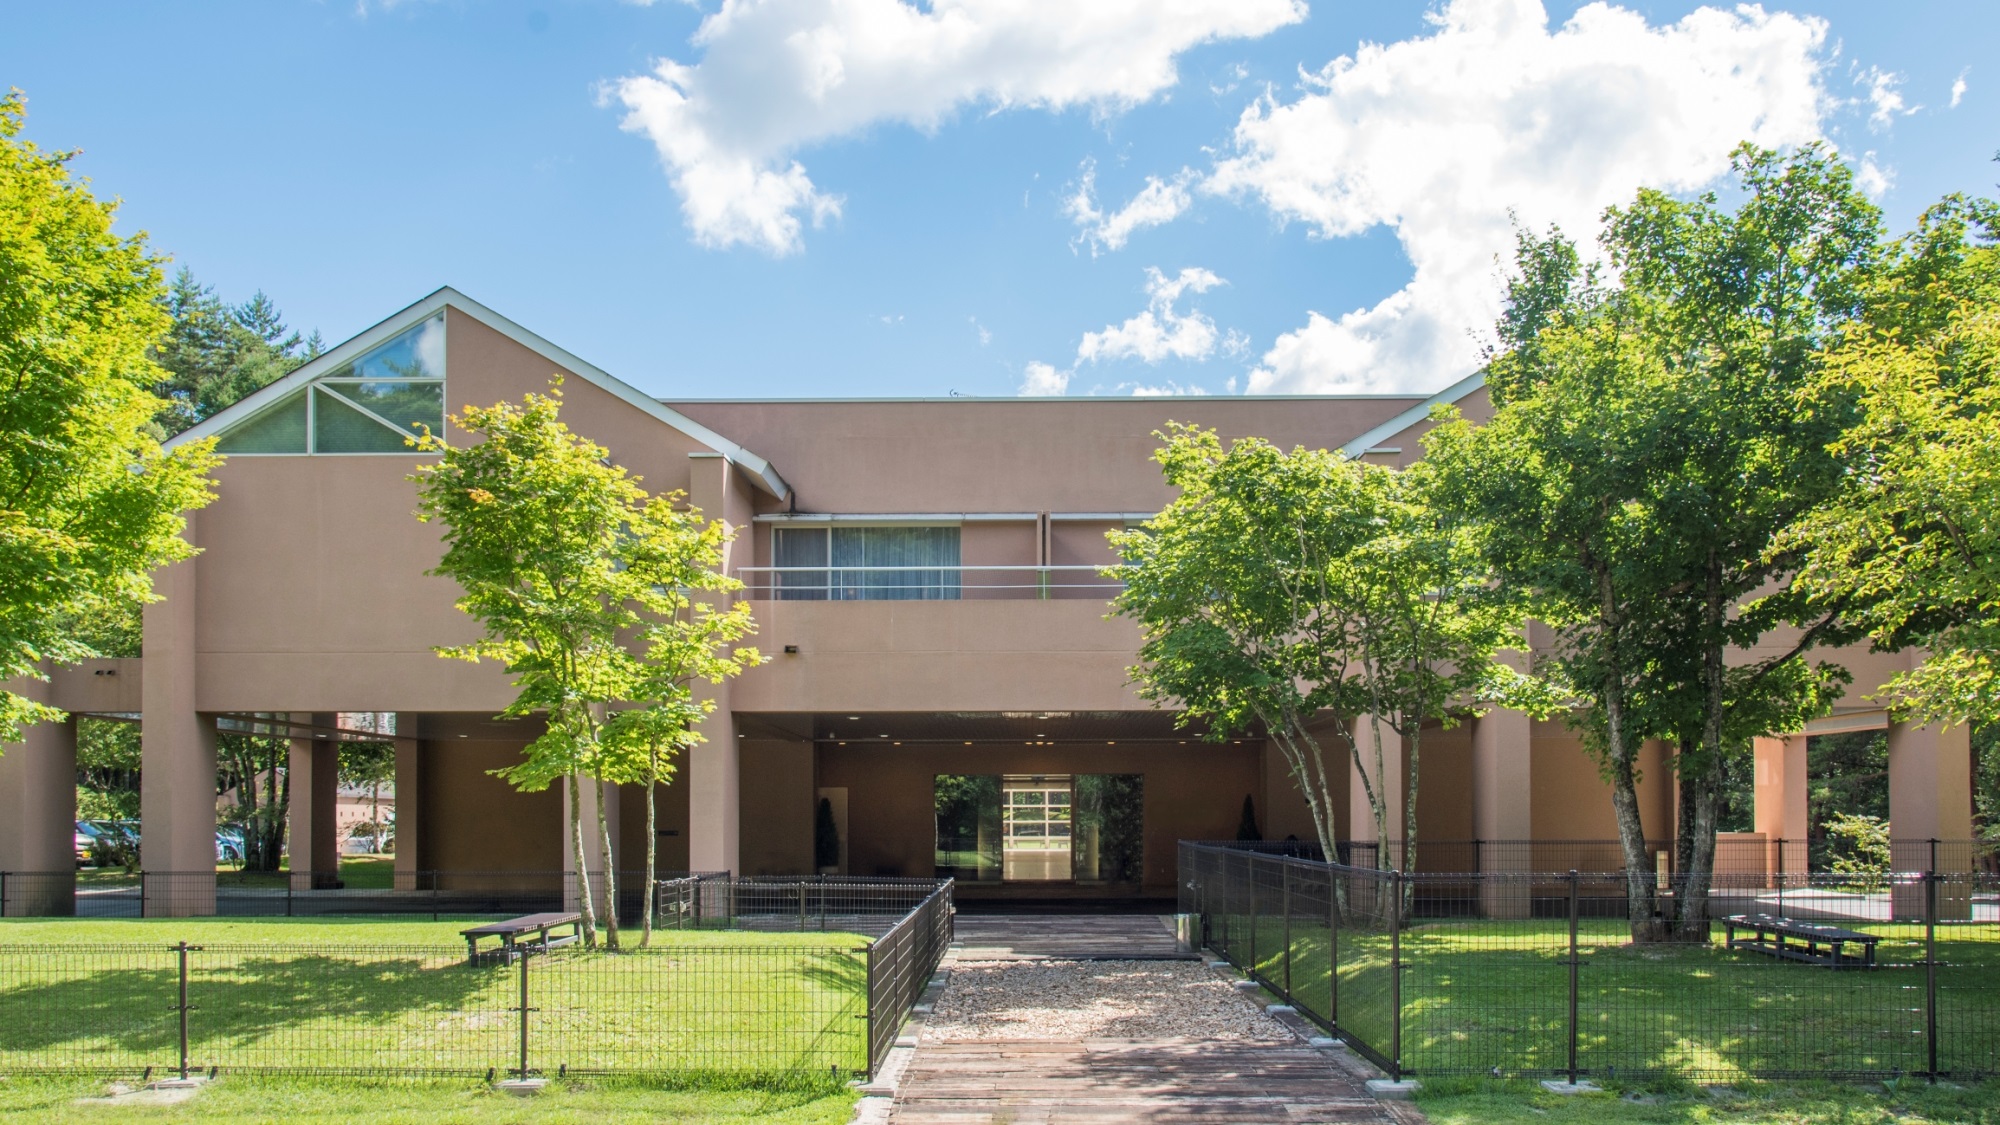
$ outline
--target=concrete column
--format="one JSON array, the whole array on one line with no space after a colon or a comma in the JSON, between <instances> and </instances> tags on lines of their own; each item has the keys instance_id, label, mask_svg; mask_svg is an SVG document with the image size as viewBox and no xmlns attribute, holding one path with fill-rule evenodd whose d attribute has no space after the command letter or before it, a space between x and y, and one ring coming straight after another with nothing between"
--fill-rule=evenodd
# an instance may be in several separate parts
<instances>
[{"instance_id":1,"label":"concrete column","mask_svg":"<svg viewBox=\"0 0 2000 1125\"><path fill-rule=\"evenodd\" d=\"M1888 729L1888 766L1892 868L1899 872L1935 871L1955 875L1972 870L1970 849L1965 842L1972 838L1969 727L1894 723ZM1970 918L1970 888L1963 879L1942 883L1939 898L1940 917L1953 920ZM1920 916L1924 906L1921 886L1897 886L1895 908L1899 915ZM1933 854L1929 840L1941 841Z\"/></svg>"},{"instance_id":2,"label":"concrete column","mask_svg":"<svg viewBox=\"0 0 2000 1125\"><path fill-rule=\"evenodd\" d=\"M216 730L212 716L198 714L195 658L197 558L171 564L154 575L154 588L163 600L146 605L143 610L141 851L146 915L179 917L212 914L215 908ZM191 514L185 537L195 543L198 515Z\"/></svg>"},{"instance_id":3,"label":"concrete column","mask_svg":"<svg viewBox=\"0 0 2000 1125\"><path fill-rule=\"evenodd\" d=\"M618 786L607 783L596 783L586 778L581 783L578 805L584 832L585 879L578 879L578 873L570 872L564 883L565 909L574 910L580 906L581 886L586 880L591 889L592 901L600 912L605 908L603 872L618 870L616 848L620 833ZM566 870L574 865L573 826L569 789L574 782L565 777L562 790L563 831L562 850ZM598 808L602 801L614 849L612 856L604 855L598 821Z\"/></svg>"},{"instance_id":4,"label":"concrete column","mask_svg":"<svg viewBox=\"0 0 2000 1125\"><path fill-rule=\"evenodd\" d=\"M714 701L716 710L699 727L706 739L688 752L686 763L690 805L689 854L690 870L740 873L740 758L737 734L729 704L729 684L697 684L697 696ZM749 528L753 512L745 484L720 454L693 454L690 462L690 501L710 519L723 521L732 531L743 532ZM750 556L748 537L725 546L724 572L733 571L736 556L747 562Z\"/></svg>"},{"instance_id":5,"label":"concrete column","mask_svg":"<svg viewBox=\"0 0 2000 1125\"><path fill-rule=\"evenodd\" d=\"M1370 786L1383 802L1389 839L1396 854L1377 857L1378 865L1401 868L1400 846L1405 834L1405 753L1402 737L1385 722L1377 722L1364 716L1352 720L1356 744L1360 747L1362 763L1357 767L1350 757L1350 841L1373 846L1377 841L1376 821L1367 795ZM1375 741L1379 734L1381 759L1378 772ZM1368 783L1364 786L1362 777L1364 773Z\"/></svg>"},{"instance_id":6,"label":"concrete column","mask_svg":"<svg viewBox=\"0 0 2000 1125\"><path fill-rule=\"evenodd\" d=\"M316 730L298 733L291 738L288 759L289 781L288 854L295 889L334 889L343 885L339 877L340 844L337 821L338 769L338 742L325 730L333 725L334 715L315 713L309 718Z\"/></svg>"},{"instance_id":7,"label":"concrete column","mask_svg":"<svg viewBox=\"0 0 2000 1125\"><path fill-rule=\"evenodd\" d=\"M58 722L30 725L21 743L0 746L0 869L6 885L0 888L0 902L6 916L60 916L74 914L75 862L74 854L76 721L74 716ZM50 684L42 680L21 680L8 683L6 688L35 702L49 702Z\"/></svg>"},{"instance_id":8,"label":"concrete column","mask_svg":"<svg viewBox=\"0 0 2000 1125\"><path fill-rule=\"evenodd\" d=\"M1778 872L1792 877L1804 873L1808 865L1806 840L1810 834L1808 807L1807 762L1808 740L1804 734L1760 737L1754 740L1754 801L1753 828L1766 842L1765 868L1772 886L1777 885Z\"/></svg>"},{"instance_id":9,"label":"concrete column","mask_svg":"<svg viewBox=\"0 0 2000 1125\"><path fill-rule=\"evenodd\" d=\"M1531 852L1526 842L1532 840L1531 720L1523 712L1497 709L1473 719L1472 742L1473 831L1480 844L1478 862L1480 871L1501 873L1530 871ZM1527 918L1531 908L1532 889L1527 881L1492 880L1481 883L1482 906L1486 916L1497 918Z\"/></svg>"},{"instance_id":10,"label":"concrete column","mask_svg":"<svg viewBox=\"0 0 2000 1125\"><path fill-rule=\"evenodd\" d=\"M419 823L420 787L418 742L414 737L402 736L395 740L395 850L394 861L395 885L400 889L416 889L417 873L423 869L420 847ZM397 724L398 732L415 732L415 715L399 714Z\"/></svg>"}]
</instances>

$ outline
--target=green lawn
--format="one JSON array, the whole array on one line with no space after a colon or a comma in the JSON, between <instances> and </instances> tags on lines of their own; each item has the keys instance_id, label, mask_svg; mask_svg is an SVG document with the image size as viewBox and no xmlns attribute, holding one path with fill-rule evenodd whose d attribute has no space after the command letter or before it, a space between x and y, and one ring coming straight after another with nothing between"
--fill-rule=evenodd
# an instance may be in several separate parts
<instances>
[{"instance_id":1,"label":"green lawn","mask_svg":"<svg viewBox=\"0 0 2000 1125\"><path fill-rule=\"evenodd\" d=\"M644 1122L758 1123L762 1125L840 1125L850 1119L855 1094L833 1082L793 1083L767 1088L708 1090L664 1089L658 1084L605 1080L562 1081L534 1098L520 1098L463 1080L272 1079L235 1076L221 1080L179 1106L146 1108L77 1103L106 1092L102 1080L67 1078L0 1081L0 1121L76 1125L127 1121L200 1122L204 1125L247 1125L270 1122L323 1122L344 1125L428 1125L462 1122L502 1125L634 1125Z\"/></svg>"},{"instance_id":2,"label":"green lawn","mask_svg":"<svg viewBox=\"0 0 2000 1125\"><path fill-rule=\"evenodd\" d=\"M1719 1097L1691 1087L1671 1084L1630 1088L1614 1085L1609 1093L1566 1097L1547 1093L1531 1082L1482 1079L1438 1079L1427 1082L1417 1095L1417 1105L1434 1125L1815 1125L1995 1125L2000 1122L2000 1083L1961 1087L1905 1079L1894 1084L1842 1085L1826 1083L1743 1083L1722 1091Z\"/></svg>"},{"instance_id":3,"label":"green lawn","mask_svg":"<svg viewBox=\"0 0 2000 1125\"><path fill-rule=\"evenodd\" d=\"M1723 948L1720 940L1696 946L1631 946L1622 924L1592 919L1580 927L1579 1066L1595 1076L1657 1074L1716 1081L1797 1074L1890 1075L1927 1069L1922 928L1857 924L1882 936L1879 970L1834 970ZM1401 934L1402 1060L1418 1075L1547 1074L1567 1066L1568 1019L1567 924L1558 920L1426 922ZM1939 929L1939 1069L1963 1075L2000 1074L2000 925ZM1340 934L1339 1024L1387 1055L1393 1027L1389 937L1385 933L1346 929ZM1326 929L1294 923L1290 990L1299 1006L1322 1016L1331 1004ZM1282 984L1285 972L1283 925L1267 917L1256 931L1259 974ZM1248 930L1241 918L1231 920L1237 958L1248 958Z\"/></svg>"},{"instance_id":4,"label":"green lawn","mask_svg":"<svg viewBox=\"0 0 2000 1125\"><path fill-rule=\"evenodd\" d=\"M190 1060L201 1066L325 1071L378 1070L472 1074L514 1066L519 1047L519 966L467 964L458 931L473 921L133 919L129 920L10 920L0 924L0 1074L55 1068L134 1071L171 1064L177 1053L176 941L200 945L190 958ZM530 960L530 1066L554 1076L562 1070L725 1075L853 1072L865 1068L865 940L850 934L761 934L704 930L658 934L653 949L615 955L573 947Z\"/></svg>"}]
</instances>

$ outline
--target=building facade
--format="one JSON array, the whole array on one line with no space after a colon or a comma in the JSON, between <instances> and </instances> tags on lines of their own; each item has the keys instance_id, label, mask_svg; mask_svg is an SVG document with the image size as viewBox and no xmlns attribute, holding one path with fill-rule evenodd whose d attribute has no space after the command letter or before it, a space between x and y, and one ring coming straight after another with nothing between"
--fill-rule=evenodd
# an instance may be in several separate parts
<instances>
[{"instance_id":1,"label":"building facade","mask_svg":"<svg viewBox=\"0 0 2000 1125\"><path fill-rule=\"evenodd\" d=\"M1401 465L1417 458L1431 405L1448 401L1476 420L1489 410L1477 377L1435 396L823 401L658 401L448 288L429 296L176 440L215 434L225 454L214 504L192 516L187 535L202 553L157 574L141 659L57 669L51 683L25 686L73 712L143 720L143 864L150 872L212 869L217 731L262 731L292 738L293 869L332 868L333 747L345 737L395 738L399 870L448 872L562 871L569 804L560 788L521 794L494 776L536 734L533 723L495 720L513 693L500 667L440 659L433 650L475 637L448 580L426 574L440 557L440 529L415 520L414 464L400 434L417 421L444 430L446 407L518 399L563 377L564 420L659 492L676 490L736 532L725 563L752 602L767 663L718 688L706 736L659 794L662 868L749 874L958 875L965 896L1100 897L1172 895L1176 840L1235 837L1247 797L1265 839L1315 836L1280 755L1257 739L1205 742L1133 692L1136 626L1107 615L1107 532L1148 518L1170 498L1151 455L1169 419ZM1498 870L1545 867L1526 843L1615 838L1607 790L1571 732L1503 710L1426 736L1417 814L1422 840L1504 842L1470 861ZM73 727L54 726L0 755L0 870L55 870L72 816ZM1892 818L1898 838L1970 837L1965 732L1891 727ZM1768 841L1805 836L1804 732L1776 732L1757 748L1758 831ZM640 792L612 787L583 794L587 815L607 801L620 854L589 860L632 870L644 850ZM1909 657L1847 651L1856 686L1824 730L1888 725L1863 697ZM1649 833L1671 836L1674 792L1654 746L1641 785ZM1337 798L1342 837L1373 839L1359 785ZM823 800L838 829L835 863L817 863L813 829ZM156 913L203 911L199 888L148 902ZM1387 799L1400 808L1399 770L1391 768Z\"/></svg>"}]
</instances>

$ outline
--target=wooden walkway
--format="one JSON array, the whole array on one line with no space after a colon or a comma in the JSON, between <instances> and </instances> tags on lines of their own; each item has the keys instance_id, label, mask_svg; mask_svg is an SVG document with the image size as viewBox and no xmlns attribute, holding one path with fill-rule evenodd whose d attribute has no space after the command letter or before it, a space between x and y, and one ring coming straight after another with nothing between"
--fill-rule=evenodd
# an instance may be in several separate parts
<instances>
[{"instance_id":1,"label":"wooden walkway","mask_svg":"<svg viewBox=\"0 0 2000 1125\"><path fill-rule=\"evenodd\" d=\"M1321 1052L1305 1045L1179 1041L1086 1040L1078 1042L1012 1041L921 1043L901 1081L889 1120L895 1125L1104 1125L1115 1123L1229 1125L1330 1123L1384 1125L1391 1120L1381 1104L1333 1066Z\"/></svg>"},{"instance_id":2,"label":"wooden walkway","mask_svg":"<svg viewBox=\"0 0 2000 1125\"><path fill-rule=\"evenodd\" d=\"M1159 916L1138 914L1080 915L973 915L959 915L955 922L957 959L972 961L1039 960L1197 960L1198 955L1178 950L1173 934Z\"/></svg>"},{"instance_id":3,"label":"wooden walkway","mask_svg":"<svg viewBox=\"0 0 2000 1125\"><path fill-rule=\"evenodd\" d=\"M1353 1065L1298 1038L1276 1042L1217 1041L1197 1039L943 1040L920 1036L897 1078L887 1121L893 1125L1279 1125L1422 1122L1411 1106L1388 1107L1368 1095ZM1179 950L1164 920L1150 915L970 915L956 921L957 941L944 966L948 973L959 961L1200 959Z\"/></svg>"}]
</instances>

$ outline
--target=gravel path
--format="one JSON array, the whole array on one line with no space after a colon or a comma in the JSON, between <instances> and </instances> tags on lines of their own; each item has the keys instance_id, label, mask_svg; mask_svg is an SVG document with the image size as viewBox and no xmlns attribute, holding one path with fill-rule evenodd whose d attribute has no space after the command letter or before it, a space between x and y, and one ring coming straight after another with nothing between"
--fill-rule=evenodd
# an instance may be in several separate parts
<instances>
[{"instance_id":1,"label":"gravel path","mask_svg":"<svg viewBox=\"0 0 2000 1125\"><path fill-rule=\"evenodd\" d=\"M1191 1039L1235 1041L1284 1041L1292 1036L1223 978L1198 962L1174 961L959 961L953 966L946 990L923 1025L922 1039L940 1041L1020 1040L1070 1040L1086 1038Z\"/></svg>"}]
</instances>

